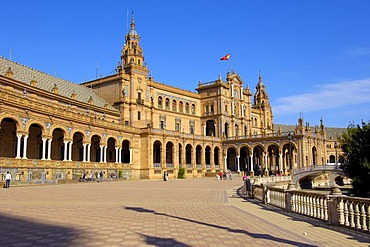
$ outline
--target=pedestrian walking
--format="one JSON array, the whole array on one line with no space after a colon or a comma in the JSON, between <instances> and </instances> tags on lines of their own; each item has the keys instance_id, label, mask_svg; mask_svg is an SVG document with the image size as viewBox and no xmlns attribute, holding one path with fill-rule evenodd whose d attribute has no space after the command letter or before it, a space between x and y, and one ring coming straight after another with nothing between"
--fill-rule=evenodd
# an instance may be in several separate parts
<instances>
[{"instance_id":1,"label":"pedestrian walking","mask_svg":"<svg viewBox=\"0 0 370 247\"><path fill-rule=\"evenodd\" d=\"M222 180L222 177L223 175L221 171L219 173L220 180Z\"/></svg>"},{"instance_id":2,"label":"pedestrian walking","mask_svg":"<svg viewBox=\"0 0 370 247\"><path fill-rule=\"evenodd\" d=\"M11 175L8 170L7 173L5 176L5 180L6 184L5 182L5 188L9 188L10 187Z\"/></svg>"},{"instance_id":3,"label":"pedestrian walking","mask_svg":"<svg viewBox=\"0 0 370 247\"><path fill-rule=\"evenodd\" d=\"M229 180L232 180L232 173L230 169L229 172Z\"/></svg>"},{"instance_id":4,"label":"pedestrian walking","mask_svg":"<svg viewBox=\"0 0 370 247\"><path fill-rule=\"evenodd\" d=\"M100 182L103 182L103 176L104 174L102 170L100 173Z\"/></svg>"}]
</instances>

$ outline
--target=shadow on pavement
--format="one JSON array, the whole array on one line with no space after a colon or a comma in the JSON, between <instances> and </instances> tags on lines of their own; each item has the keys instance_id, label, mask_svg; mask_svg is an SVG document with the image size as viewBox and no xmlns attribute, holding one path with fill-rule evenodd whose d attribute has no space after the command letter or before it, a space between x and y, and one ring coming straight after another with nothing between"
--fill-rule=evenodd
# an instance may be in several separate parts
<instances>
[{"instance_id":1,"label":"shadow on pavement","mask_svg":"<svg viewBox=\"0 0 370 247\"><path fill-rule=\"evenodd\" d=\"M154 246L168 246L189 247L191 246L180 242L172 238L162 238L153 236L149 236L144 234L138 233L140 235L144 237L145 237L146 244L147 243Z\"/></svg>"},{"instance_id":2,"label":"shadow on pavement","mask_svg":"<svg viewBox=\"0 0 370 247\"><path fill-rule=\"evenodd\" d=\"M195 220L190 219L177 216L170 215L165 213L159 213L154 210L147 209L140 207L130 207L124 206L126 207L122 207L126 210L130 210L135 211L139 213L149 213L173 218L198 224L208 226L206 227L211 227L228 231L229 232L235 233L244 234L257 239L265 239L285 244L289 244L294 246L298 246L313 247L317 245L305 244L300 242L292 241L288 239L278 238L268 234L260 234L252 233L248 231L240 229L233 229L231 228L218 225L202 222Z\"/></svg>"},{"instance_id":3,"label":"shadow on pavement","mask_svg":"<svg viewBox=\"0 0 370 247\"><path fill-rule=\"evenodd\" d=\"M368 233L346 227L338 226L334 226L328 225L325 221L304 215L292 212L287 212L280 208L276 207L272 205L264 204L256 199L249 198L242 194L242 190L238 190L237 193L239 197L244 199L246 203L252 203L259 206L261 210L272 211L287 216L290 220L295 221L301 221L306 222L316 227L320 227L347 235L348 235L348 239L353 239L361 243L370 243L370 237Z\"/></svg>"},{"instance_id":4,"label":"shadow on pavement","mask_svg":"<svg viewBox=\"0 0 370 247\"><path fill-rule=\"evenodd\" d=\"M79 243L83 243L83 239L81 239L81 233L72 228L56 226L34 222L27 220L11 217L0 215L0 246L77 246L77 243L73 244L72 241L77 241L77 237Z\"/></svg>"}]
</instances>

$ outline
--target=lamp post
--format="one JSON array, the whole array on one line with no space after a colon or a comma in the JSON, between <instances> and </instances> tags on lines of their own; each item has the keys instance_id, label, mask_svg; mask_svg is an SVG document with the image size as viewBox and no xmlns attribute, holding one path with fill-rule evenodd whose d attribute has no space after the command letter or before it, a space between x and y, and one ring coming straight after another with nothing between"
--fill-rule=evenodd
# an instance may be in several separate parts
<instances>
[{"instance_id":1,"label":"lamp post","mask_svg":"<svg viewBox=\"0 0 370 247\"><path fill-rule=\"evenodd\" d=\"M336 141L335 141L334 145L335 151L335 165L336 169L338 165L337 155L337 151L338 145Z\"/></svg>"},{"instance_id":2,"label":"lamp post","mask_svg":"<svg viewBox=\"0 0 370 247\"><path fill-rule=\"evenodd\" d=\"M292 136L289 130L288 134L289 146L289 162L290 174L292 171L292 155L291 144Z\"/></svg>"}]
</instances>

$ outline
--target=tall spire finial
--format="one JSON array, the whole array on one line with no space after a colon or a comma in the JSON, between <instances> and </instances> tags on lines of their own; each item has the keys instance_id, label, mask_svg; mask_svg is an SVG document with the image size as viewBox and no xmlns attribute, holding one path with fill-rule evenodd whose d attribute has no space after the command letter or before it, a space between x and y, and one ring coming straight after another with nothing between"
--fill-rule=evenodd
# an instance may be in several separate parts
<instances>
[{"instance_id":1,"label":"tall spire finial","mask_svg":"<svg viewBox=\"0 0 370 247\"><path fill-rule=\"evenodd\" d=\"M135 29L134 16L134 11L132 11L132 15L131 24L131 30L134 30Z\"/></svg>"}]
</instances>

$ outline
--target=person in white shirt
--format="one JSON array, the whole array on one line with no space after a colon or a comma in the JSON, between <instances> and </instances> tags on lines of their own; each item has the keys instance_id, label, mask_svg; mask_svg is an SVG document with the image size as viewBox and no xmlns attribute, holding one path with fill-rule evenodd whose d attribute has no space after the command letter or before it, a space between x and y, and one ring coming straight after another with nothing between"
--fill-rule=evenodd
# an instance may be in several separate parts
<instances>
[{"instance_id":1,"label":"person in white shirt","mask_svg":"<svg viewBox=\"0 0 370 247\"><path fill-rule=\"evenodd\" d=\"M5 183L5 188L9 188L10 187L11 175L8 170L7 173L5 176L5 180L6 184Z\"/></svg>"}]
</instances>

